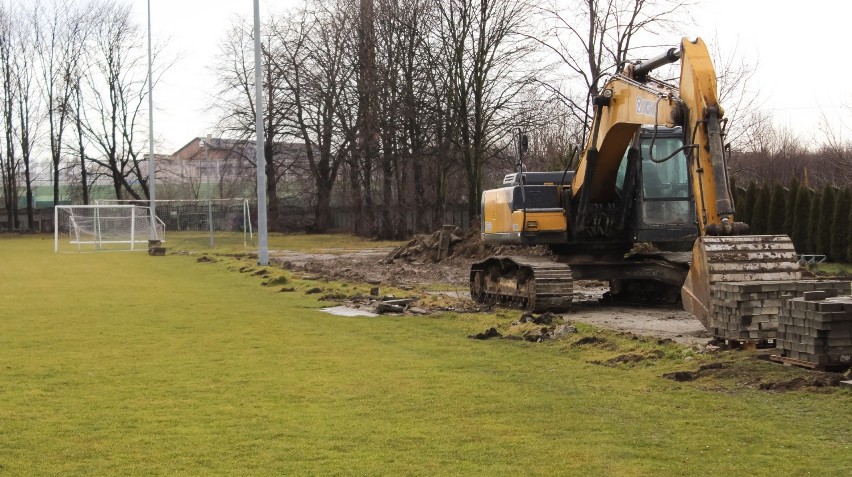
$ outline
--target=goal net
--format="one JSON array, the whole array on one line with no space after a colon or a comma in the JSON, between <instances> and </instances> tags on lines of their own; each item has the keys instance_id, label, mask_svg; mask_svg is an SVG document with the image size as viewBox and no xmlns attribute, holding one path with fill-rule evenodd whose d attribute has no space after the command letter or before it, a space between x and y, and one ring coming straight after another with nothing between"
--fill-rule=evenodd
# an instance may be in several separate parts
<instances>
[{"instance_id":1,"label":"goal net","mask_svg":"<svg viewBox=\"0 0 852 477\"><path fill-rule=\"evenodd\" d=\"M233 248L244 249L253 244L253 234L248 200L243 198L229 199L169 200L155 200L155 212L169 231L169 249L178 251L214 248ZM148 204L137 201L122 200L99 200L97 204Z\"/></svg>"},{"instance_id":2,"label":"goal net","mask_svg":"<svg viewBox=\"0 0 852 477\"><path fill-rule=\"evenodd\" d=\"M75 206L59 205L54 209L54 247L56 253L64 251L123 250L147 250L149 241L152 237L165 242L165 223L156 219L156 233L152 234L151 216L148 207L129 205L79 205Z\"/></svg>"}]
</instances>

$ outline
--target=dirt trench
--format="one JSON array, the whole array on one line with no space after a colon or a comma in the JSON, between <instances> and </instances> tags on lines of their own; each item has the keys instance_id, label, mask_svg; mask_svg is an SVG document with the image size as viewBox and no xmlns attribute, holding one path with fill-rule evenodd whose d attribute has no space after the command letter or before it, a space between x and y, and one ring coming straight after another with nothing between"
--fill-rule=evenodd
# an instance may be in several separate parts
<instances>
[{"instance_id":1,"label":"dirt trench","mask_svg":"<svg viewBox=\"0 0 852 477\"><path fill-rule=\"evenodd\" d=\"M467 291L470 263L492 254L547 254L546 248L538 247L506 247L487 249L479 243L477 232L455 230L451 232L450 245L446 258L437 261L440 232L426 236L419 236L397 248L380 248L356 250L332 250L309 253L282 250L270 251L270 261L285 268L329 279L388 286L427 293L441 293L447 301L456 303L448 307L456 310L486 311L474 306ZM568 319L610 329L675 341L684 344L704 344L711 338L700 322L689 313L675 306L622 306L604 303L603 297L608 288L607 283L592 281L576 281L574 289L574 309L566 315Z\"/></svg>"}]
</instances>

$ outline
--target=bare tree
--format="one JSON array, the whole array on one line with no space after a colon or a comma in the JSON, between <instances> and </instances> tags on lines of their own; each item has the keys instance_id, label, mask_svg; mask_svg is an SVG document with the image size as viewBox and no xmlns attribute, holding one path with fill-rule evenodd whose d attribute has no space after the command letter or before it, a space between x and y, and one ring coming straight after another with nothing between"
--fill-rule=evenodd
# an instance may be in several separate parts
<instances>
[{"instance_id":1,"label":"bare tree","mask_svg":"<svg viewBox=\"0 0 852 477\"><path fill-rule=\"evenodd\" d=\"M566 3L556 0L552 0L548 6L542 8L540 12L548 29L535 39L557 59L554 71L565 80L549 78L541 83L554 94L554 96L568 105L574 121L582 130L583 143L590 126L591 99L598 94L600 86L605 76L615 73L629 59L638 59L658 53L660 45L650 41L656 36L665 33L669 42L671 34L681 29L676 20L684 21L687 9L691 2L687 0L578 0ZM636 46L637 40L644 40L641 48Z\"/></svg>"},{"instance_id":2,"label":"bare tree","mask_svg":"<svg viewBox=\"0 0 852 477\"><path fill-rule=\"evenodd\" d=\"M525 121L527 125L525 131L529 138L529 149L523 162L529 170L562 171L569 168L579 153L578 146L583 139L579 135L581 131L573 120L569 106L565 102L548 100L552 96L546 92L540 90L531 95L528 101L538 103L533 115ZM513 164L507 164L507 168L511 168Z\"/></svg>"},{"instance_id":3,"label":"bare tree","mask_svg":"<svg viewBox=\"0 0 852 477\"><path fill-rule=\"evenodd\" d=\"M75 145L79 159L79 167L81 195L81 200L84 205L88 205L90 201L89 189L91 184L89 175L86 152L85 130L83 124L84 116L83 85L84 79L82 71L83 68L79 66L72 74L73 90L73 117L76 135L76 143Z\"/></svg>"},{"instance_id":4,"label":"bare tree","mask_svg":"<svg viewBox=\"0 0 852 477\"><path fill-rule=\"evenodd\" d=\"M429 40L430 33L439 21L439 17L428 0L411 0L399 3L397 7L400 53L401 94L400 127L403 132L400 146L408 155L414 192L414 230L427 231L428 204L425 186L428 167L441 160L436 152L437 132L440 128L445 95L437 93ZM439 174L449 174L449 169L438 166L431 170ZM402 193L404 197L410 197L410 184L408 190ZM436 208L436 212L443 213L440 209Z\"/></svg>"},{"instance_id":5,"label":"bare tree","mask_svg":"<svg viewBox=\"0 0 852 477\"><path fill-rule=\"evenodd\" d=\"M100 19L92 33L92 52L95 56L92 61L90 74L86 76L88 106L85 111L83 126L89 138L101 156L91 159L94 163L108 169L112 178L114 193L119 200L127 194L134 199L149 196L147 174L142 172L144 141L142 137L143 107L147 99L147 74L146 55L141 28L131 20L131 5L106 1L96 13ZM156 61L157 67L154 73L154 82L170 65ZM158 50L153 53L155 58L159 57Z\"/></svg>"},{"instance_id":6,"label":"bare tree","mask_svg":"<svg viewBox=\"0 0 852 477\"><path fill-rule=\"evenodd\" d=\"M402 88L406 85L402 70L406 66L404 42L405 32L403 6L397 1L391 0L379 1L378 15L374 15L371 1L361 0L361 16L359 37L361 41L359 89L359 143L363 156L374 156L379 165L377 172L380 177L381 191L379 198L381 215L376 235L381 238L403 237L408 209L405 186L408 170L402 162L404 158L401 148L403 126L400 122L405 94ZM365 183L365 189L370 190L370 183ZM364 8L365 4L370 4L369 10ZM366 163L370 157L364 157Z\"/></svg>"},{"instance_id":7,"label":"bare tree","mask_svg":"<svg viewBox=\"0 0 852 477\"><path fill-rule=\"evenodd\" d=\"M28 28L22 28L20 26L13 31L13 37L14 46L11 52L11 73L14 92L13 108L16 118L17 142L23 167L24 183L26 190L27 229L33 230L34 224L34 160L35 156L34 151L37 139L41 105L35 71L37 63L36 38L33 30ZM22 15L32 15L32 12L20 11Z\"/></svg>"},{"instance_id":8,"label":"bare tree","mask_svg":"<svg viewBox=\"0 0 852 477\"><path fill-rule=\"evenodd\" d=\"M351 183L354 193L354 209L356 228L356 233L364 235L373 233L375 207L372 189L373 165L378 159L378 128L377 121L379 91L376 58L375 4L373 0L359 0L359 10L357 34L357 66L358 70L357 83L357 114L355 126L348 134L356 136L350 139L355 143L349 164ZM383 215L383 225L387 227L388 218L386 211ZM385 196L390 192L385 188Z\"/></svg>"},{"instance_id":9,"label":"bare tree","mask_svg":"<svg viewBox=\"0 0 852 477\"><path fill-rule=\"evenodd\" d=\"M533 51L531 42L519 32L529 28L530 4L522 0L439 0L436 5L442 20L439 32L446 75L449 79L450 110L457 133L452 140L460 155L467 180L468 209L471 216L477 215L479 201L483 188L483 166L498 146L497 142L506 137L515 122L512 116L524 108L517 100L537 75L535 70L524 61Z\"/></svg>"},{"instance_id":10,"label":"bare tree","mask_svg":"<svg viewBox=\"0 0 852 477\"><path fill-rule=\"evenodd\" d=\"M824 138L821 146L817 153L824 158L831 170L831 184L840 187L844 187L852 181L852 142L843 133L844 130L848 131L849 127L842 122L834 121L830 121L824 114L821 124L821 128Z\"/></svg>"},{"instance_id":11,"label":"bare tree","mask_svg":"<svg viewBox=\"0 0 852 477\"><path fill-rule=\"evenodd\" d=\"M88 5L78 5L71 0L53 0L43 9L39 8L35 11L32 27L36 37L35 46L38 57L40 90L45 107L50 145L53 193L54 203L60 203L60 173L64 135L74 108L72 100L78 87L78 73L84 52L89 18L85 13L88 9Z\"/></svg>"},{"instance_id":12,"label":"bare tree","mask_svg":"<svg viewBox=\"0 0 852 477\"><path fill-rule=\"evenodd\" d=\"M442 77L438 52L440 44L432 34L440 21L434 0L360 0L357 27L357 117L354 127L350 132L354 152L346 164L356 223L356 233L386 238L401 237L416 229L423 230L428 226L430 215L441 216L443 209L440 198L430 205L426 188L428 171L434 168L436 175L450 174L449 168L435 166L436 162L444 161L448 156L435 153L436 132L446 113L446 78ZM444 86L439 94L437 84Z\"/></svg>"},{"instance_id":13,"label":"bare tree","mask_svg":"<svg viewBox=\"0 0 852 477\"><path fill-rule=\"evenodd\" d=\"M760 113L759 95L753 79L758 66L756 62L749 61L744 55L740 54L737 47L726 53L722 53L722 40L716 39L711 42L711 53L717 77L717 83L720 103L724 106L727 123L725 142L730 143L734 149L742 149L756 133L753 129L762 127L763 122L762 118L769 116Z\"/></svg>"},{"instance_id":14,"label":"bare tree","mask_svg":"<svg viewBox=\"0 0 852 477\"><path fill-rule=\"evenodd\" d=\"M357 73L351 52L355 50L352 26L354 22L353 6L342 0L338 2L317 2L298 12L292 13L276 24L277 45L279 49L275 51L273 68L275 76L284 81L281 109L290 112L285 125L287 134L298 138L304 144L305 155L315 188L314 217L313 230L324 231L329 227L332 192L341 167L351 156L353 144L352 133L355 126L355 95L353 88Z\"/></svg>"},{"instance_id":15,"label":"bare tree","mask_svg":"<svg viewBox=\"0 0 852 477\"><path fill-rule=\"evenodd\" d=\"M290 167L283 159L282 150L287 148L286 144L293 136L286 123L292 110L286 97L288 87L278 71L273 54L282 49L279 45L281 28L274 20L268 20L263 31L271 32L262 40L262 76L265 106L263 117L264 125L264 172L266 176L267 215L271 231L284 230L279 217L279 183ZM254 70L254 47L253 30L244 19L236 19L220 47L221 52L216 68L220 76L220 87L219 102L216 107L221 115L220 125L227 134L245 141L255 135ZM246 157L249 162L255 166L254 157Z\"/></svg>"},{"instance_id":16,"label":"bare tree","mask_svg":"<svg viewBox=\"0 0 852 477\"><path fill-rule=\"evenodd\" d=\"M18 229L18 188L19 162L16 157L15 150L14 108L16 92L15 83L13 79L13 61L14 47L13 26L15 22L12 17L13 12L4 5L0 5L0 69L2 89L2 97L3 127L5 140L3 150L0 154L0 172L3 184L4 207L7 215L7 222L12 229Z\"/></svg>"}]
</instances>

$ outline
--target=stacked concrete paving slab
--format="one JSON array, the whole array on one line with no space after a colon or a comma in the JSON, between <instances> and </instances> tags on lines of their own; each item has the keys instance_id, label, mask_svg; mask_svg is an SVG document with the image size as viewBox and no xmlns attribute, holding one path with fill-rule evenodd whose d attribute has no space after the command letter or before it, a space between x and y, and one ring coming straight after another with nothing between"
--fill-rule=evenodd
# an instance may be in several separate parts
<instances>
[{"instance_id":1,"label":"stacked concrete paving slab","mask_svg":"<svg viewBox=\"0 0 852 477\"><path fill-rule=\"evenodd\" d=\"M833 290L807 292L801 297L793 298L786 301L779 317L779 333L776 346L781 349L784 357L819 365L849 365L852 361L852 296L837 296L837 292Z\"/></svg>"},{"instance_id":2,"label":"stacked concrete paving slab","mask_svg":"<svg viewBox=\"0 0 852 477\"><path fill-rule=\"evenodd\" d=\"M830 280L805 280L787 281L760 281L722 282L713 284L711 288L711 304L714 316L705 325L710 333L719 339L749 341L765 341L778 339L779 315L785 307L785 301L790 298L801 297L808 292L823 291L832 296L852 294L852 284L848 281Z\"/></svg>"}]
</instances>

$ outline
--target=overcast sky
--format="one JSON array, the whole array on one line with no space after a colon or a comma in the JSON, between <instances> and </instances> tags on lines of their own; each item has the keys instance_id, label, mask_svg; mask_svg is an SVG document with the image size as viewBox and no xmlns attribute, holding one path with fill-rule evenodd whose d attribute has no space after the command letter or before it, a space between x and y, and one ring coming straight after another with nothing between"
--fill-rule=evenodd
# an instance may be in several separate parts
<instances>
[{"instance_id":1,"label":"overcast sky","mask_svg":"<svg viewBox=\"0 0 852 477\"><path fill-rule=\"evenodd\" d=\"M801 131L802 139L821 138L820 125L825 115L847 140L852 134L852 87L849 82L852 65L846 54L848 23L852 13L852 3L844 0L810 0L806 2L773 0L702 0L703 5L692 10L696 26L682 30L687 37L701 36L709 43L717 39L723 52L736 50L738 54L757 64L756 89L764 108L772 114L779 125ZM216 91L216 81L209 68L218 52L218 44L234 17L239 14L251 20L253 13L253 0L151 0L153 42L166 44L167 54L180 57L154 90L155 114L155 134L162 145L157 152L171 153L195 137L213 133L215 119L204 112ZM299 4L301 0L260 0L261 14ZM138 20L143 27L147 24L146 0L133 0ZM672 32L671 43L674 47L679 41L681 32Z\"/></svg>"}]
</instances>

